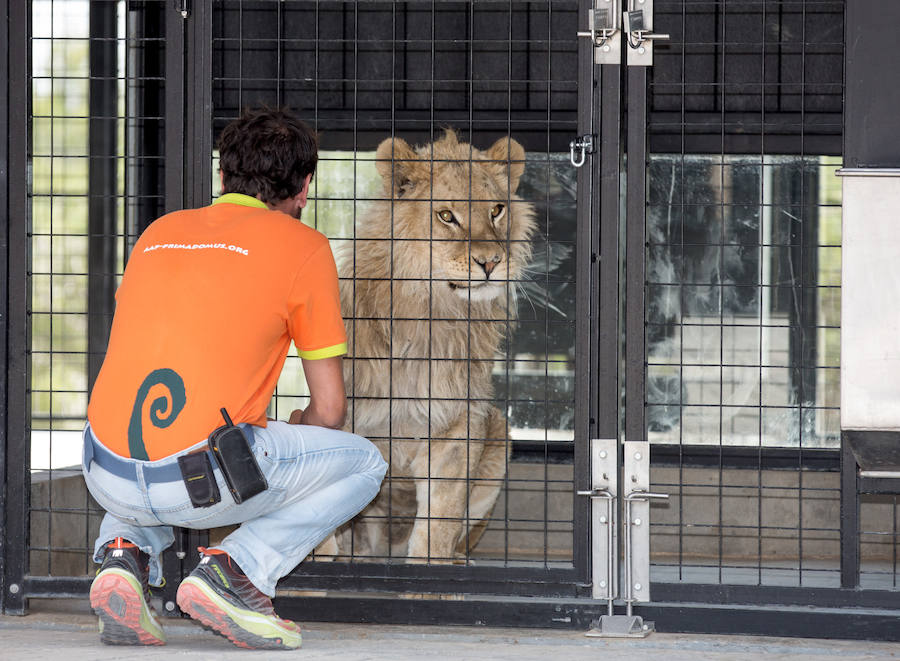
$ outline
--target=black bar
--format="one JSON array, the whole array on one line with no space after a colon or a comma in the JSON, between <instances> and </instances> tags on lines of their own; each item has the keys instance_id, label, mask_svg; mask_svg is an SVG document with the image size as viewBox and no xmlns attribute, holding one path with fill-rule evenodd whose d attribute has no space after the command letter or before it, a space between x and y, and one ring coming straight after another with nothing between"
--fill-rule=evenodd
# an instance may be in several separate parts
<instances>
[{"instance_id":1,"label":"black bar","mask_svg":"<svg viewBox=\"0 0 900 661\"><path fill-rule=\"evenodd\" d=\"M625 440L630 441L647 441L645 419L645 382L646 378L644 298L645 278L645 243L647 132L647 68L639 66L627 67L627 162L625 277Z\"/></svg>"},{"instance_id":2,"label":"black bar","mask_svg":"<svg viewBox=\"0 0 900 661\"><path fill-rule=\"evenodd\" d=\"M840 537L841 559L841 588L855 588L859 587L860 537L860 514L858 484L857 464L849 444L842 432L841 473L841 497L840 512L841 516Z\"/></svg>"},{"instance_id":3,"label":"black bar","mask_svg":"<svg viewBox=\"0 0 900 661\"><path fill-rule=\"evenodd\" d=\"M878 478L858 477L857 482L858 494L880 495L900 495L900 479L896 478Z\"/></svg>"},{"instance_id":4,"label":"black bar","mask_svg":"<svg viewBox=\"0 0 900 661\"><path fill-rule=\"evenodd\" d=\"M187 119L185 129L185 206L192 209L210 204L212 193L211 167L212 155L212 5L207 2L192 3L191 13L187 19L186 78L185 114Z\"/></svg>"},{"instance_id":5,"label":"black bar","mask_svg":"<svg viewBox=\"0 0 900 661\"><path fill-rule=\"evenodd\" d=\"M307 597L277 596L273 603L280 616L299 621L374 624L458 625L587 630L593 620L605 613L606 603L590 600L540 599L507 597L457 600L401 599L393 597L331 596ZM822 608L809 605L816 600L797 596L797 606L703 605L696 603L658 603L635 607L634 613L654 622L659 632L737 635L752 635L857 640L900 641L899 612L889 604L862 609L837 605ZM29 597L86 598L90 586L90 576L69 579L29 577L26 586ZM854 603L859 600L868 603L867 595L874 595L873 603L885 603L892 599L896 607L896 593L876 593L853 591L823 590L830 602ZM651 584L652 591L660 591L660 584Z\"/></svg>"},{"instance_id":6,"label":"black bar","mask_svg":"<svg viewBox=\"0 0 900 661\"><path fill-rule=\"evenodd\" d=\"M30 408L30 369L29 350L30 328L30 227L29 182L31 97L30 92L30 59L29 51L31 28L30 3L15 1L7 3L2 15L8 17L5 27L8 38L7 118L8 154L8 186L6 234L7 238L6 305L6 381L5 398L6 418L5 431L6 463L5 467L6 513L4 536L5 560L0 601L6 614L25 614L27 607L24 584L29 546L30 444L28 440Z\"/></svg>"},{"instance_id":7,"label":"black bar","mask_svg":"<svg viewBox=\"0 0 900 661\"><path fill-rule=\"evenodd\" d=\"M502 598L450 601L355 597L276 598L274 605L280 616L305 621L340 621L366 623L404 623L426 625L474 625L587 630L593 620L605 612L605 603L591 600L569 601ZM900 640L897 611L866 611L843 608L823 611L807 608L705 606L696 604L666 604L635 607L635 613L655 622L658 631L876 640Z\"/></svg>"},{"instance_id":8,"label":"black bar","mask_svg":"<svg viewBox=\"0 0 900 661\"><path fill-rule=\"evenodd\" d=\"M8 143L10 119L9 92L8 88L10 56L9 49L9 29L8 0L0 0L0 80L7 82L0 86L0 136L4 136L0 140L0 189L7 203L0 208L0 274L5 278L8 273L9 249L10 210L8 202L11 198L8 173ZM9 304L9 288L5 287L0 290L0 308L4 315L3 323L0 323L0 358L4 367L0 374L0 539L4 540L8 539L7 532L6 488L7 484L7 414L6 407L8 388L8 373L7 331ZM8 548L4 542L0 547L0 613L4 613L5 603L5 571Z\"/></svg>"},{"instance_id":9,"label":"black bar","mask_svg":"<svg viewBox=\"0 0 900 661\"><path fill-rule=\"evenodd\" d=\"M468 594L573 598L578 595L583 572L578 569L548 569L542 566L528 567L455 566L449 565L398 565L370 563L315 563L305 562L280 581L279 588L302 590L323 590L347 592L398 592Z\"/></svg>"},{"instance_id":10,"label":"black bar","mask_svg":"<svg viewBox=\"0 0 900 661\"><path fill-rule=\"evenodd\" d=\"M89 264L88 287L88 390L90 391L99 372L106 350L115 302L116 274L117 194L118 189L117 136L118 97L117 6L113 3L94 0L89 5L89 115L88 220L89 224L88 255Z\"/></svg>"},{"instance_id":11,"label":"black bar","mask_svg":"<svg viewBox=\"0 0 900 661\"><path fill-rule=\"evenodd\" d=\"M817 591L799 591L794 599L798 606L769 605L762 608L743 603L739 605L658 603L635 607L635 614L655 622L657 631L666 632L733 635L737 634L834 639L900 641L896 594L839 590L822 590L827 601L835 606L815 607ZM585 599L581 600L518 598L511 597L468 599L455 601L355 596L302 597L278 596L273 603L280 616L300 621L365 623L378 624L460 625L586 630L598 616L605 613L605 603ZM29 577L25 586L29 597L86 598L90 587L91 577L64 579L52 577ZM841 605L858 601L880 605L852 608ZM651 589L657 593L663 586L652 583ZM739 594L727 592L729 600ZM762 601L758 595L752 602Z\"/></svg>"},{"instance_id":12,"label":"black bar","mask_svg":"<svg viewBox=\"0 0 900 661\"><path fill-rule=\"evenodd\" d=\"M166 2L164 19L166 41L165 50L164 127L165 132L164 143L165 158L164 179L164 212L170 212L183 209L185 205L185 44L186 21L175 7ZM176 590L184 574L181 559L177 557L177 552L184 552L185 545L181 541L185 533L179 529L175 529L176 543L164 552L162 558L163 574L166 582L161 592L164 604L175 603Z\"/></svg>"},{"instance_id":13,"label":"black bar","mask_svg":"<svg viewBox=\"0 0 900 661\"><path fill-rule=\"evenodd\" d=\"M887 3L880 0L855 0L846 3L845 52L844 165L849 168L870 167L900 167L900 145L896 139L900 131L900 115L896 111L900 104L900 48L885 48L883 44L893 44L896 38L896 27L900 22L900 3Z\"/></svg>"},{"instance_id":14,"label":"black bar","mask_svg":"<svg viewBox=\"0 0 900 661\"><path fill-rule=\"evenodd\" d=\"M619 359L620 355L620 261L620 196L622 155L622 83L622 67L618 65L601 65L601 74L603 102L600 106L600 161L599 204L600 224L597 251L599 262L599 311L597 342L598 359L595 368L599 378L597 438L618 439L620 431Z\"/></svg>"},{"instance_id":15,"label":"black bar","mask_svg":"<svg viewBox=\"0 0 900 661\"><path fill-rule=\"evenodd\" d=\"M858 608L891 610L900 615L900 592L888 590L867 590L836 588L808 588L788 586L728 585L651 582L651 594L654 604L687 603L734 607L769 604L777 608L794 606L818 608Z\"/></svg>"},{"instance_id":16,"label":"black bar","mask_svg":"<svg viewBox=\"0 0 900 661\"><path fill-rule=\"evenodd\" d=\"M163 187L164 183L164 136L162 119L165 114L163 82L165 78L165 7L163 3L151 2L131 2L128 7L128 42L126 60L128 83L126 91L126 155L128 166L125 171L126 195L125 239L123 249L126 259L138 237L153 220L164 213Z\"/></svg>"},{"instance_id":17,"label":"black bar","mask_svg":"<svg viewBox=\"0 0 900 661\"><path fill-rule=\"evenodd\" d=\"M657 631L665 632L792 637L828 639L898 641L900 637L900 615L895 611L872 611L837 608L823 611L802 607L791 608L708 606L692 604L683 606L660 605L637 607L633 611L644 618L655 622Z\"/></svg>"},{"instance_id":18,"label":"black bar","mask_svg":"<svg viewBox=\"0 0 900 661\"><path fill-rule=\"evenodd\" d=\"M164 211L169 212L183 209L185 205L185 72L185 20L177 10L167 4L164 22L166 38L165 57L165 71L166 77L164 106L165 110L165 163L164 186L165 196Z\"/></svg>"},{"instance_id":19,"label":"black bar","mask_svg":"<svg viewBox=\"0 0 900 661\"><path fill-rule=\"evenodd\" d=\"M651 466L671 466L720 468L728 469L795 470L833 472L840 471L841 460L840 451L829 449L782 448L746 446L653 444L651 458Z\"/></svg>"},{"instance_id":20,"label":"black bar","mask_svg":"<svg viewBox=\"0 0 900 661\"><path fill-rule=\"evenodd\" d=\"M596 373L593 354L596 346L594 312L596 296L593 285L596 281L596 255L593 249L596 222L594 186L597 158L587 154L585 164L577 171L577 192L576 197L578 246L577 251L576 306L576 383L574 462L574 486L576 491L590 489L590 439L594 433L596 412L592 392L592 386ZM593 46L580 39L578 51L579 92L578 97L578 135L592 135L595 131L593 109L598 106L597 89L594 82ZM574 537L573 560L581 583L590 582L590 502L573 494ZM592 3L582 0L579 4L579 29L587 29L587 15Z\"/></svg>"}]
</instances>

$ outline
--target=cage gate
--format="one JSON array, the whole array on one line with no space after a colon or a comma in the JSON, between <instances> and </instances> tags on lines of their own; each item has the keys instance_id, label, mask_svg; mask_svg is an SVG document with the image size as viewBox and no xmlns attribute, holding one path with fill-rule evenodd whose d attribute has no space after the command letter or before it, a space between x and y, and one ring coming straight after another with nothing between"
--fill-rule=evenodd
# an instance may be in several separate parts
<instances>
[{"instance_id":1,"label":"cage gate","mask_svg":"<svg viewBox=\"0 0 900 661\"><path fill-rule=\"evenodd\" d=\"M137 234L165 210L204 205L219 192L214 141L222 127L248 105L288 105L319 132L321 158L303 220L328 235L338 259L350 338L384 328L384 343L354 343L346 362L353 429L377 442L392 464L379 499L279 584L279 613L296 618L589 627L629 585L600 594L601 566L592 564L592 500L575 492L597 492L590 439L612 439L617 476L623 468L625 441L651 450L648 492L670 494L669 503L649 503L649 602L634 600L633 613L666 629L766 633L773 624L813 636L824 621L835 634L853 638L875 615L819 616L789 610L797 604L895 610L898 579L898 500L890 495L861 496L858 546L840 537L839 346L840 189L833 175L841 157L844 2L836 0L641 0L356 2L233 0L177 4L162 0L37 0L9 4L9 90L28 117L7 116L10 207L32 223L9 231L5 467L2 608L23 613L31 596L86 596L92 572L89 549L101 515L80 482L76 437L113 309L112 293ZM283 419L307 397L299 359L290 354L270 415ZM183 535L165 559L171 595L208 533ZM622 508L612 535L593 534L624 566ZM770 616L739 617L760 602L786 607ZM845 590L850 572L860 589Z\"/></svg>"},{"instance_id":2,"label":"cage gate","mask_svg":"<svg viewBox=\"0 0 900 661\"><path fill-rule=\"evenodd\" d=\"M590 345L579 323L589 301L580 276L588 264L575 239L586 234L588 206L578 196L588 180L570 165L567 146L581 122L577 54L577 2L513 3L408 2L404 3L246 2L212 2L210 15L212 132L216 133L247 104L287 105L298 111L320 134L320 161L304 220L329 236L337 259L350 346L344 374L350 397L350 428L376 442L391 465L377 500L281 583L284 608L292 608L289 594L311 590L399 593L574 597L586 590L585 506L573 498L581 462L576 439L585 437L587 395L577 362ZM286 416L306 396L298 359L290 356L273 402L274 417ZM507 281L492 292L475 281L491 274L494 268ZM346 599L318 600L315 608L346 608ZM215 163L201 153L194 160L212 172ZM488 247L485 231L493 222L496 240ZM369 341L376 329L384 329L381 342ZM453 259L468 265L454 273Z\"/></svg>"}]
</instances>

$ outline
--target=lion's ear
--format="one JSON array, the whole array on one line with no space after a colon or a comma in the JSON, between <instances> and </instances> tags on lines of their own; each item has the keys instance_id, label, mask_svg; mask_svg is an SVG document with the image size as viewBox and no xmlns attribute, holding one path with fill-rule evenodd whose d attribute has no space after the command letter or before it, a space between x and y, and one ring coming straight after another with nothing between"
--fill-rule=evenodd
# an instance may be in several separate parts
<instances>
[{"instance_id":1,"label":"lion's ear","mask_svg":"<svg viewBox=\"0 0 900 661\"><path fill-rule=\"evenodd\" d=\"M397 189L401 188L411 180L413 171L418 164L419 159L416 153L404 139L395 137L383 140L379 145L376 151L376 168L386 184L394 180Z\"/></svg>"},{"instance_id":2,"label":"lion's ear","mask_svg":"<svg viewBox=\"0 0 900 661\"><path fill-rule=\"evenodd\" d=\"M506 165L508 165L508 172L510 193L514 193L517 189L521 177L524 171L525 165L525 150L518 142L510 137L504 137L499 139L491 146L487 152L488 159L495 161L501 161L504 165L504 174L506 174Z\"/></svg>"}]
</instances>

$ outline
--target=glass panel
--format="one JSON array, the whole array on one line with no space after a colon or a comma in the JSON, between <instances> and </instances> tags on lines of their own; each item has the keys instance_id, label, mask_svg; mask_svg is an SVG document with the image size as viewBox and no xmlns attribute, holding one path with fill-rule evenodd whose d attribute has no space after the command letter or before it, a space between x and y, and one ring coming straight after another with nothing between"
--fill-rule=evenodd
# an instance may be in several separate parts
<instances>
[{"instance_id":1,"label":"glass panel","mask_svg":"<svg viewBox=\"0 0 900 661\"><path fill-rule=\"evenodd\" d=\"M820 172L831 172L833 158L684 155L651 155L649 167L647 319L659 332L648 332L648 363L681 361L681 406L740 406L742 413L723 411L721 431L711 435L709 424L683 426L679 442L736 445L797 446L803 437L803 447L837 447L840 439L829 414L839 403L837 370L803 376L802 368L839 364L840 258L839 215L833 205L839 204L839 187L831 178L819 179ZM648 405L659 405L652 395L674 388L652 369L648 372ZM748 433L753 421L764 420L760 432ZM681 355L673 356L672 342L679 337ZM648 419L651 441L659 424ZM700 419L714 419L717 415L707 410ZM753 415L746 406L761 409ZM797 413L789 416L779 406Z\"/></svg>"}]
</instances>

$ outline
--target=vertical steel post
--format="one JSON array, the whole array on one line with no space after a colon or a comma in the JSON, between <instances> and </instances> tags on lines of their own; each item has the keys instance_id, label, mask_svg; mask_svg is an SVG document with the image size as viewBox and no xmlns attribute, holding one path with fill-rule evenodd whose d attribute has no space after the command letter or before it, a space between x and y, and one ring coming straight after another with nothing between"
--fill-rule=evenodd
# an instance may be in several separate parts
<instances>
[{"instance_id":1,"label":"vertical steel post","mask_svg":"<svg viewBox=\"0 0 900 661\"><path fill-rule=\"evenodd\" d=\"M195 2L185 21L186 25L185 98L185 207L192 208L209 205L212 194L212 118L213 114L212 99L212 2Z\"/></svg>"},{"instance_id":2,"label":"vertical steel post","mask_svg":"<svg viewBox=\"0 0 900 661\"><path fill-rule=\"evenodd\" d=\"M0 2L0 22L6 47L0 56L7 68L4 114L7 156L6 183L5 249L6 271L5 303L6 365L4 392L5 423L3 427L5 454L5 518L3 522L1 590L0 603L5 614L24 614L27 608L24 580L28 568L30 469L30 444L28 437L30 426L30 316L30 215L29 192L31 167L30 156L30 118L31 114L30 67L31 3L16 0Z\"/></svg>"},{"instance_id":3,"label":"vertical steel post","mask_svg":"<svg viewBox=\"0 0 900 661\"><path fill-rule=\"evenodd\" d=\"M644 301L646 248L646 206L647 112L647 67L633 66L627 70L627 86L628 102L626 150L627 162L625 286L626 309L625 314L625 437L627 441L646 441L645 409L644 405L646 373L645 356L645 316Z\"/></svg>"},{"instance_id":4,"label":"vertical steel post","mask_svg":"<svg viewBox=\"0 0 900 661\"><path fill-rule=\"evenodd\" d=\"M857 462L844 433L841 433L841 479L840 486L841 490L840 509L840 562L841 588L855 589L859 587L860 537L860 516Z\"/></svg>"},{"instance_id":5,"label":"vertical steel post","mask_svg":"<svg viewBox=\"0 0 900 661\"><path fill-rule=\"evenodd\" d=\"M598 300L601 283L599 273L598 245L599 200L597 185L597 159L589 154L585 166L578 169L576 202L577 220L576 335L576 379L574 477L576 491L591 489L591 449L589 439L596 435L598 423L602 417L597 410L597 395L600 371L595 367L599 345L598 334ZM595 83L595 67L593 63L593 45L581 38L578 42L578 135L591 135L595 132L594 108L600 107L600 89ZM573 555L574 564L579 574L578 581L586 584L591 582L591 541L588 532L591 526L591 503L588 499L575 497L573 506L574 530L584 532L575 536ZM593 0L580 0L579 5L579 29L587 22L587 13L593 6ZM608 378L614 378L614 371L606 373Z\"/></svg>"},{"instance_id":6,"label":"vertical steel post","mask_svg":"<svg viewBox=\"0 0 900 661\"><path fill-rule=\"evenodd\" d=\"M149 224L163 213L164 201L161 195L164 184L164 164L163 123L161 119L164 115L165 41L165 22L166 6L154 3L133 3L128 8L126 69L127 81L125 104L126 127L125 136L125 153L126 157L125 182L126 199L125 234L122 249L126 259L138 237Z\"/></svg>"},{"instance_id":7,"label":"vertical steel post","mask_svg":"<svg viewBox=\"0 0 900 661\"><path fill-rule=\"evenodd\" d=\"M118 140L118 76L117 3L91 1L89 7L89 60L88 233L88 391L90 391L99 372L106 350L115 303L117 247Z\"/></svg>"},{"instance_id":8,"label":"vertical steel post","mask_svg":"<svg viewBox=\"0 0 900 661\"><path fill-rule=\"evenodd\" d=\"M8 148L9 126L9 27L8 0L1 0L0 5L0 80L6 84L0 84L0 157L0 191L7 203L0 208L0 268L0 274L5 278L8 273L10 210L9 201L11 197L9 184L8 167L9 152ZM5 597L5 575L6 557L9 551L7 531L6 493L7 483L7 424L8 420L6 406L0 404L0 613L4 613ZM9 287L3 287L0 291L0 307L3 317L0 327L0 358L4 367L0 375L0 401L6 404L8 376L7 372L8 358L7 344L9 317Z\"/></svg>"}]
</instances>

